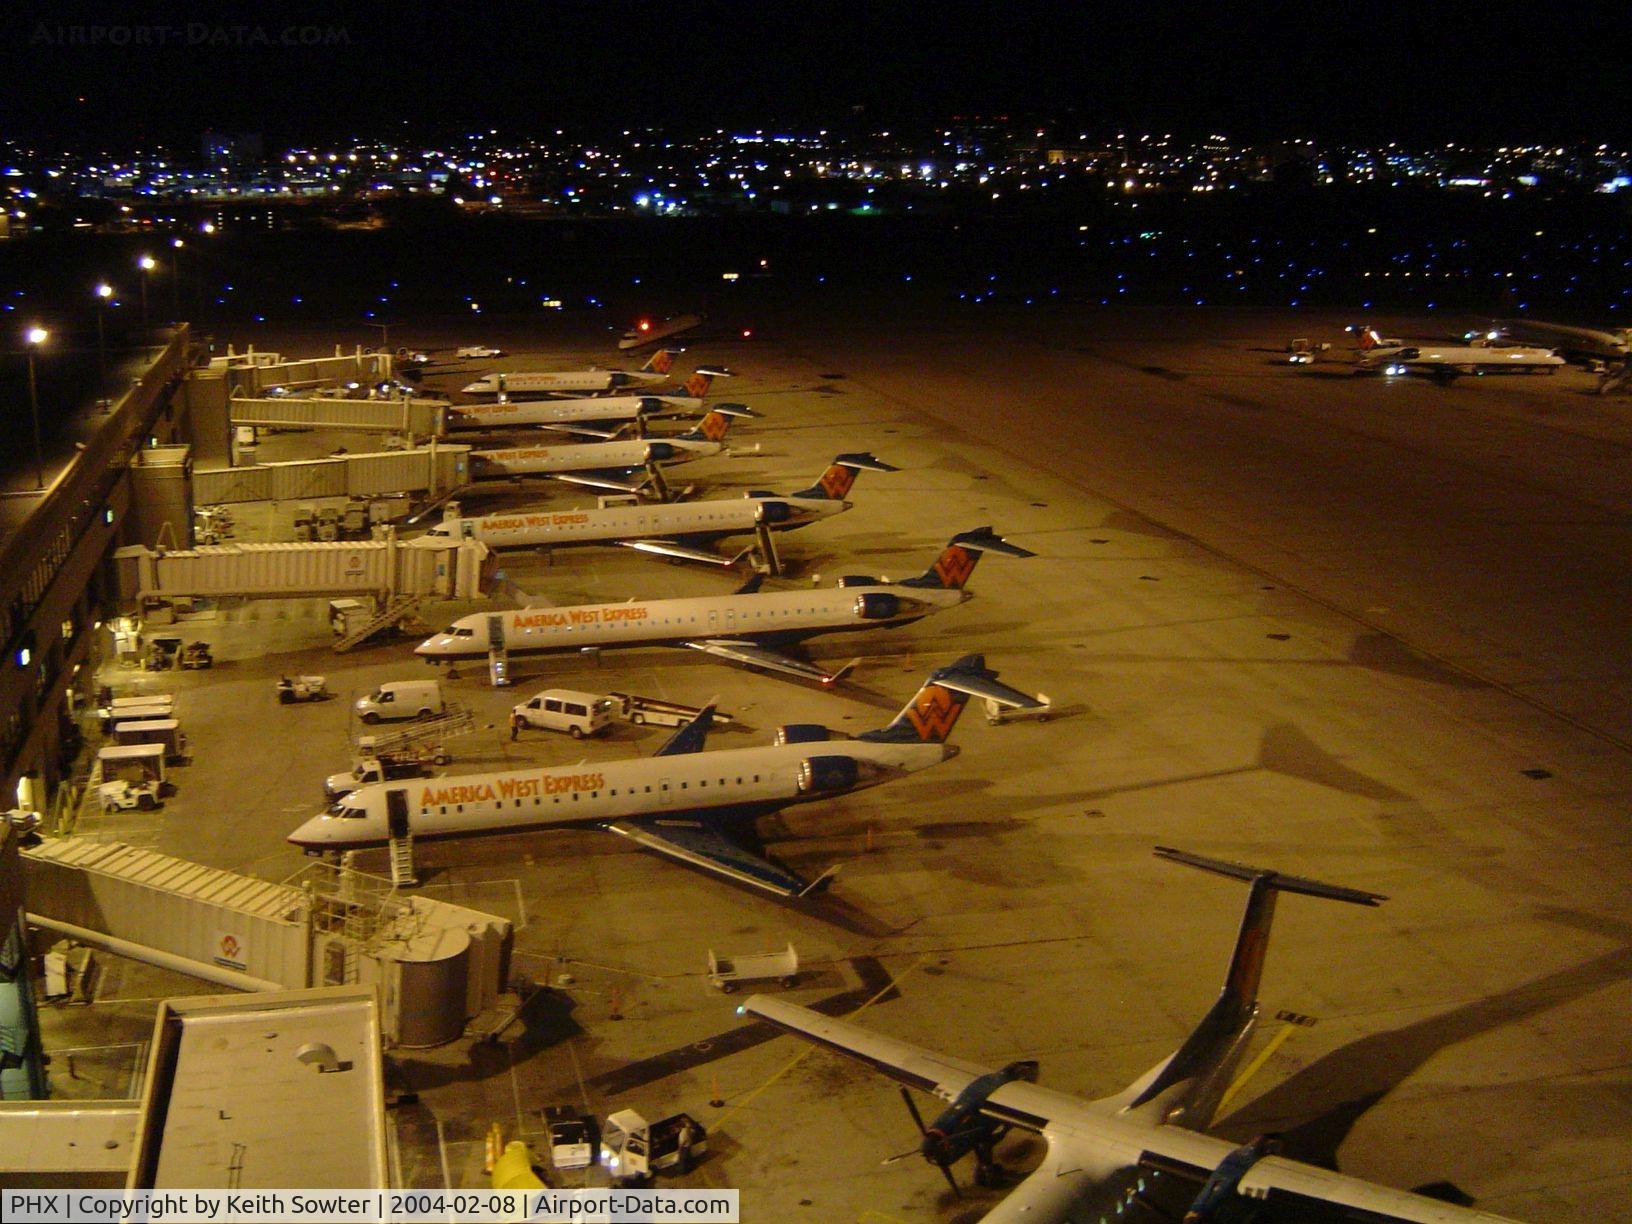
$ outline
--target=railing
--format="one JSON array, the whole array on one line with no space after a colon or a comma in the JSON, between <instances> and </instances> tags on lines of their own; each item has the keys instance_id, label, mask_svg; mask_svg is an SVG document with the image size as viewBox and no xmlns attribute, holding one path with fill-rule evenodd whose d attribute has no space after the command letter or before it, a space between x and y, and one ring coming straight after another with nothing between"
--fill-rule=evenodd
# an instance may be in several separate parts
<instances>
[{"instance_id":1,"label":"railing","mask_svg":"<svg viewBox=\"0 0 1632 1224\"><path fill-rule=\"evenodd\" d=\"M152 429L170 392L192 363L190 328L183 323L153 363L110 412L110 416L82 451L78 451L26 520L0 547L0 639L12 654L33 613L78 541L105 507L113 488Z\"/></svg>"}]
</instances>

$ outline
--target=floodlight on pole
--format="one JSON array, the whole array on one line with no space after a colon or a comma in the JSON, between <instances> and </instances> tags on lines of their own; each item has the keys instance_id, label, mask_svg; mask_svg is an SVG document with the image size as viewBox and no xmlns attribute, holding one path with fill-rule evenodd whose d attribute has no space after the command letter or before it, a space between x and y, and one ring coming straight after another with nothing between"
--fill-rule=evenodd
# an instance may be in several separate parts
<instances>
[{"instance_id":1,"label":"floodlight on pole","mask_svg":"<svg viewBox=\"0 0 1632 1224\"><path fill-rule=\"evenodd\" d=\"M44 490L45 485L43 470L43 448L41 438L37 390L36 367L36 352L49 338L49 332L42 327L34 326L25 331L25 339L28 345L28 379L32 425L35 448L35 460L37 488Z\"/></svg>"}]
</instances>

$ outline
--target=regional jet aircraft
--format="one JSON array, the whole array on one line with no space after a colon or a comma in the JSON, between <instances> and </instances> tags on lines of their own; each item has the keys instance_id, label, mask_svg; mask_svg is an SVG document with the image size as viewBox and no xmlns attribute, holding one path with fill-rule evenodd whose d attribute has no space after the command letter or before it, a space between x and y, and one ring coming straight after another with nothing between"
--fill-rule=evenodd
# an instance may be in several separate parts
<instances>
[{"instance_id":1,"label":"regional jet aircraft","mask_svg":"<svg viewBox=\"0 0 1632 1224\"><path fill-rule=\"evenodd\" d=\"M617 346L622 350L632 350L690 331L701 325L703 318L693 313L667 317L658 321L643 319L621 337Z\"/></svg>"},{"instance_id":2,"label":"regional jet aircraft","mask_svg":"<svg viewBox=\"0 0 1632 1224\"><path fill-rule=\"evenodd\" d=\"M751 413L740 405L722 404L709 411L693 428L671 437L479 449L470 452L470 472L474 480L538 475L581 485L635 494L654 479L654 471L664 466L688 462L721 454L732 418Z\"/></svg>"},{"instance_id":3,"label":"regional jet aircraft","mask_svg":"<svg viewBox=\"0 0 1632 1224\"><path fill-rule=\"evenodd\" d=\"M954 1184L950 1166L964 1154L974 1154L981 1185L999 1180L992 1149L1014 1126L1042 1135L1048 1147L1041 1165L983 1218L985 1224L1046 1224L1174 1218L1157 1209L1175 1182L1189 1184L1178 1204L1188 1224L1254 1218L1253 1207L1281 1208L1273 1219L1435 1224L1501 1224L1501 1218L1271 1155L1263 1140L1240 1148L1205 1134L1243 1053L1258 1013L1257 994L1278 893L1294 893L1372 906L1385 899L1375 894L1161 848L1158 856L1250 883L1245 913L1221 995L1177 1051L1116 1096L1091 1101L1036 1085L1038 1063L1020 1060L998 1070L942 1055L773 997L754 996L737 1010L859 1061L903 1084L902 1095L922 1135L921 1154ZM924 1127L907 1087L935 1095L949 1105L929 1126Z\"/></svg>"},{"instance_id":4,"label":"regional jet aircraft","mask_svg":"<svg viewBox=\"0 0 1632 1224\"><path fill-rule=\"evenodd\" d=\"M704 752L713 706L675 733L652 758L372 784L343 797L335 811L315 816L287 837L310 854L381 846L410 835L418 839L513 833L569 824L590 824L627 837L644 847L730 879L783 896L805 896L827 883L832 869L811 882L762 855L755 843L752 824L759 817L787 806L879 785L940 763L957 753L947 741L970 695L1017 707L1035 707L1037 700L1000 683L979 654L932 672L914 698L888 726L854 737L815 724L783 725L770 746Z\"/></svg>"},{"instance_id":5,"label":"regional jet aircraft","mask_svg":"<svg viewBox=\"0 0 1632 1224\"><path fill-rule=\"evenodd\" d=\"M1035 554L1008 542L986 527L954 536L932 566L919 576L895 582L850 575L831 588L761 591L758 575L734 594L562 607L531 607L499 613L477 613L462 618L416 647L416 653L433 663L481 658L497 647L512 655L649 645L681 646L738 664L831 684L843 679L852 664L833 673L775 648L821 634L903 625L969 598L965 585L984 551L1029 558Z\"/></svg>"},{"instance_id":6,"label":"regional jet aircraft","mask_svg":"<svg viewBox=\"0 0 1632 1224\"><path fill-rule=\"evenodd\" d=\"M1566 364L1566 360L1551 349L1526 346L1482 343L1470 345L1452 344L1403 345L1398 347L1382 346L1371 349L1363 355L1357 368L1365 372L1380 372L1391 375L1421 373L1448 379L1459 375L1503 372L1552 373Z\"/></svg>"},{"instance_id":7,"label":"regional jet aircraft","mask_svg":"<svg viewBox=\"0 0 1632 1224\"><path fill-rule=\"evenodd\" d=\"M633 386L661 384L668 378L674 359L683 350L663 349L655 353L645 365L636 371L608 370L596 367L588 370L548 372L544 371L490 372L466 385L462 390L467 395L490 395L532 393L581 394L611 391Z\"/></svg>"},{"instance_id":8,"label":"regional jet aircraft","mask_svg":"<svg viewBox=\"0 0 1632 1224\"><path fill-rule=\"evenodd\" d=\"M613 435L595 427L606 425L625 426L649 416L699 412L715 378L732 376L729 370L703 367L696 370L683 386L683 394L662 394L521 400L501 399L495 402L451 406L447 411L448 429L500 429L535 427L554 429L564 432L608 437ZM757 415L742 405L724 405L743 417Z\"/></svg>"},{"instance_id":9,"label":"regional jet aircraft","mask_svg":"<svg viewBox=\"0 0 1632 1224\"><path fill-rule=\"evenodd\" d=\"M428 538L475 539L494 549L575 545L615 545L666 557L727 566L738 560L701 547L718 538L753 533L762 528L772 531L791 530L850 509L847 496L860 470L888 472L898 470L866 453L839 454L813 486L785 496L758 489L738 498L562 510L525 510L476 518L449 517L425 533Z\"/></svg>"}]
</instances>

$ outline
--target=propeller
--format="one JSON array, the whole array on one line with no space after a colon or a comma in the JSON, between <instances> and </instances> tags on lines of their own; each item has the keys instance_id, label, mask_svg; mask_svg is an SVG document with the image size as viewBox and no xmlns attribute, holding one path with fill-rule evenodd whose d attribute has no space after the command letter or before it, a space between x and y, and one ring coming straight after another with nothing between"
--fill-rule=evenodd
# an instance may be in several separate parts
<instances>
[{"instance_id":1,"label":"propeller","mask_svg":"<svg viewBox=\"0 0 1632 1224\"><path fill-rule=\"evenodd\" d=\"M931 1133L925 1125L920 1113L907 1088L903 1085L899 1090L903 1101L912 1119L925 1142L920 1150L942 1173L955 1197L961 1200L962 1194L950 1170L948 1163L943 1160L935 1160L930 1154Z\"/></svg>"}]
</instances>

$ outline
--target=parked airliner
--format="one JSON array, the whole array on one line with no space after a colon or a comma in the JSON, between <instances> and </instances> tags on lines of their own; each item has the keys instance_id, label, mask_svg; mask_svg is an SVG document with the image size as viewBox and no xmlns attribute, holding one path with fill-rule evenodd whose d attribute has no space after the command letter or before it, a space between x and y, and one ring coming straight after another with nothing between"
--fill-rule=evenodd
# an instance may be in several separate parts
<instances>
[{"instance_id":1,"label":"parked airliner","mask_svg":"<svg viewBox=\"0 0 1632 1224\"><path fill-rule=\"evenodd\" d=\"M548 548L570 545L617 545L652 554L727 566L737 560L703 548L707 542L729 536L749 534L762 527L772 531L791 530L850 509L847 497L860 470L887 472L898 470L866 453L839 454L811 487L786 495L754 490L743 497L563 510L523 510L475 518L451 516L426 532L427 537L479 540L491 549Z\"/></svg>"},{"instance_id":2,"label":"parked airliner","mask_svg":"<svg viewBox=\"0 0 1632 1224\"><path fill-rule=\"evenodd\" d=\"M984 1224L1077 1224L1089 1221L1175 1220L1188 1202L1187 1224L1254 1219L1259 1205L1279 1206L1273 1219L1468 1224L1502 1224L1501 1217L1382 1186L1271 1154L1273 1144L1263 1139L1242 1147L1206 1135L1259 1015L1257 996L1278 893L1290 893L1373 906L1385 899L1379 895L1160 847L1160 857L1250 883L1244 916L1221 994L1177 1051L1117 1095L1093 1101L1037 1085L1038 1063L1025 1059L997 1069L937 1053L774 997L754 996L737 1011L850 1057L896 1080L922 1137L920 1153L952 1182L951 1166L966 1153L975 1155L979 1184L999 1184L993 1149L1012 1127L1042 1135L1048 1147L1040 1165L983 1218ZM926 1127L906 1088L935 1095L949 1106ZM1058 994L1041 984L1039 1003L1059 1010ZM1185 891L1178 898L1188 906L1194 899ZM1183 1194L1175 1204L1169 1186Z\"/></svg>"},{"instance_id":3,"label":"parked airliner","mask_svg":"<svg viewBox=\"0 0 1632 1224\"><path fill-rule=\"evenodd\" d=\"M470 472L473 479L545 476L578 484L622 492L637 492L650 481L652 467L680 464L721 454L732 419L749 411L737 405L721 405L710 410L693 428L672 437L490 448L470 451Z\"/></svg>"},{"instance_id":4,"label":"parked airliner","mask_svg":"<svg viewBox=\"0 0 1632 1224\"><path fill-rule=\"evenodd\" d=\"M512 655L650 645L681 646L742 665L831 684L843 678L850 667L831 672L775 648L821 634L904 625L969 598L965 585L982 554L989 551L1021 558L1035 556L984 527L955 536L923 575L895 582L851 575L830 588L761 591L759 575L734 594L561 607L535 607L465 616L416 647L417 654L433 663L485 658L495 646Z\"/></svg>"},{"instance_id":5,"label":"parked airliner","mask_svg":"<svg viewBox=\"0 0 1632 1224\"><path fill-rule=\"evenodd\" d=\"M682 394L661 394L518 400L503 398L495 402L454 405L447 410L448 429L503 429L527 427L553 428L575 433L597 433L595 425L624 424L657 415L700 412L715 378L731 376L729 371L717 368L699 368L685 381ZM744 417L756 415L743 405L728 405Z\"/></svg>"},{"instance_id":6,"label":"parked airliner","mask_svg":"<svg viewBox=\"0 0 1632 1224\"><path fill-rule=\"evenodd\" d=\"M660 349L638 370L630 371L595 368L576 371L527 371L487 373L462 388L463 393L473 395L492 395L526 393L582 394L611 391L633 386L661 384L668 378L674 359L683 349Z\"/></svg>"},{"instance_id":7,"label":"parked airliner","mask_svg":"<svg viewBox=\"0 0 1632 1224\"><path fill-rule=\"evenodd\" d=\"M832 869L810 882L761 854L753 836L754 819L792 804L817 800L895 780L949 759L957 751L947 741L970 695L1017 707L1036 706L1036 699L1000 683L980 655L972 655L932 672L914 698L888 726L854 737L814 724L783 725L770 746L704 752L713 706L675 733L652 758L380 783L361 787L342 799L336 809L308 820L287 837L310 854L381 846L400 838L430 839L513 833L564 825L593 825L626 836L647 848L733 880L785 896L806 896L830 880Z\"/></svg>"}]
</instances>

